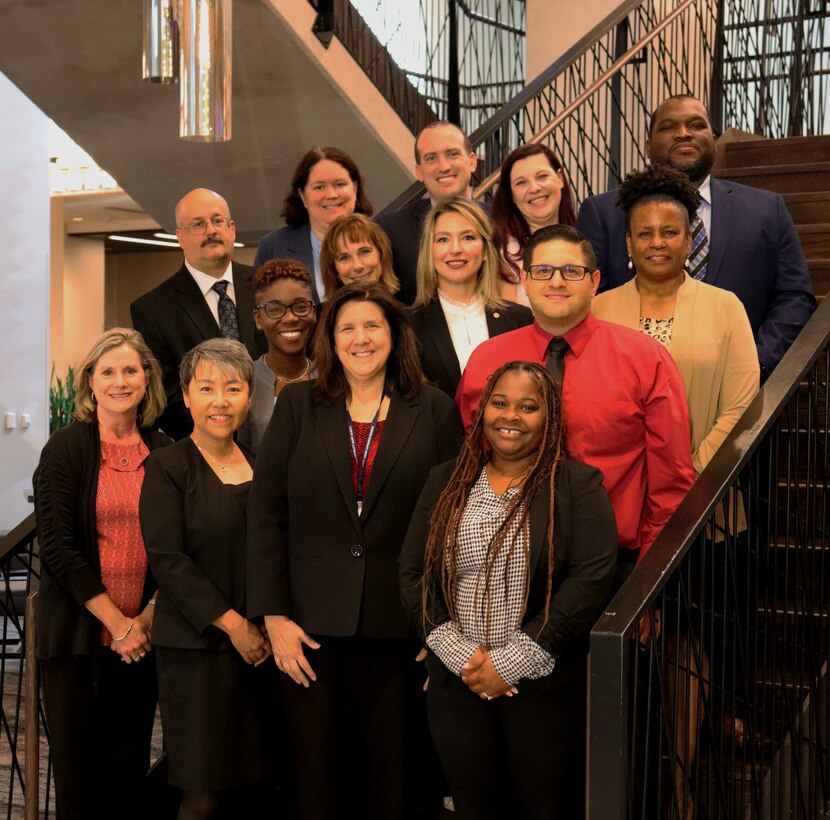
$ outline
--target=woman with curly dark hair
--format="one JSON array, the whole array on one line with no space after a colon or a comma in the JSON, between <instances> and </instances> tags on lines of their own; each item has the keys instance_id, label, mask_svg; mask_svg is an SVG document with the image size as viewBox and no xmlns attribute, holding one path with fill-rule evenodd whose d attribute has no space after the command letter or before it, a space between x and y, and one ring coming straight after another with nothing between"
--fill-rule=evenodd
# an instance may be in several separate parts
<instances>
[{"instance_id":1,"label":"woman with curly dark hair","mask_svg":"<svg viewBox=\"0 0 830 820\"><path fill-rule=\"evenodd\" d=\"M292 383L309 380L317 376L312 362L307 354L316 322L316 310L312 297L311 274L302 263L289 259L272 259L257 269L253 280L255 300L253 316L256 327L264 333L268 344L268 351L254 362L254 384L249 411L242 426L239 430L237 440L256 451L273 412L275 402L283 388Z\"/></svg>"},{"instance_id":2,"label":"woman with curly dark hair","mask_svg":"<svg viewBox=\"0 0 830 820\"><path fill-rule=\"evenodd\" d=\"M330 225L340 216L356 213L372 216L373 207L366 194L363 178L354 160L338 147L313 147L303 155L294 172L280 214L286 222L285 227L267 233L260 241L254 263L255 268L274 258L290 258L302 262L312 273L312 288L315 303L325 301L326 289L322 274L320 257L321 244Z\"/></svg>"},{"instance_id":3,"label":"woman with curly dark hair","mask_svg":"<svg viewBox=\"0 0 830 820\"><path fill-rule=\"evenodd\" d=\"M684 175L666 166L650 166L640 172L629 174L620 189L618 203L627 214L629 266L636 271L634 278L622 286L598 295L591 304L594 316L640 330L665 345L677 364L684 381L690 414L693 461L697 474L704 469L759 389L760 370L755 343L745 309L733 293L691 278L686 267L693 245L690 226L698 207L699 194Z\"/></svg>"},{"instance_id":4,"label":"woman with curly dark hair","mask_svg":"<svg viewBox=\"0 0 830 820\"><path fill-rule=\"evenodd\" d=\"M528 238L540 228L555 224L574 225L576 221L575 199L562 164L552 149L542 144L526 144L512 151L502 163L498 186L493 198L491 215L494 244L505 260L506 265L502 275L502 295L509 300L524 302L524 290L519 286L523 252Z\"/></svg>"},{"instance_id":5,"label":"woman with curly dark hair","mask_svg":"<svg viewBox=\"0 0 830 820\"><path fill-rule=\"evenodd\" d=\"M470 434L457 460L433 469L414 513L399 562L402 598L428 648L427 665L430 676L427 697L429 724L459 817L485 820L513 816L521 818L581 817L584 813L586 670L589 630L609 597L617 563L617 539L614 515L598 470L567 458L558 390L543 366L513 361L499 368L489 380Z\"/></svg>"},{"instance_id":6,"label":"woman with curly dark hair","mask_svg":"<svg viewBox=\"0 0 830 820\"><path fill-rule=\"evenodd\" d=\"M423 382L416 342L405 312L382 284L341 287L325 304L314 341L315 382L287 386L277 402L274 415L260 445L249 510L248 607L251 614L264 616L280 675L289 731L297 819L322 820L335 817L404 818L411 815L413 778L413 741L417 642L399 600L396 563L416 501L430 468L456 455L463 435L457 409L449 396Z\"/></svg>"}]
</instances>

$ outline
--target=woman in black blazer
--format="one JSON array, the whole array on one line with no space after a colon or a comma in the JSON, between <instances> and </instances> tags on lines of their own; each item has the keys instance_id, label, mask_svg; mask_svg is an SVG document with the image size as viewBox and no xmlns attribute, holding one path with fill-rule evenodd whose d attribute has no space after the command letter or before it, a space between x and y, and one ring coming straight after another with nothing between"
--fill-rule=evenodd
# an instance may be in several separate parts
<instances>
[{"instance_id":1,"label":"woman in black blazer","mask_svg":"<svg viewBox=\"0 0 830 820\"><path fill-rule=\"evenodd\" d=\"M44 446L34 477L35 510L42 569L37 601L36 653L40 661L54 766L58 817L65 818L145 818L147 810L144 793L156 699L155 663L148 653L153 622L155 583L149 574L138 521L139 496L148 452L171 443L167 436L150 429L165 407L161 369L138 332L116 327L100 336L76 374L74 423L56 432Z\"/></svg>"},{"instance_id":2,"label":"woman in black blazer","mask_svg":"<svg viewBox=\"0 0 830 820\"><path fill-rule=\"evenodd\" d=\"M430 469L457 452L463 433L455 406L446 395L422 382L415 340L402 308L382 285L342 287L325 305L315 341L316 383L289 385L282 393L259 450L249 512L248 602L250 614L263 615L280 671L291 745L298 818L328 820L346 815L385 819L409 816L404 779L411 770L405 757L411 747L408 729L409 691L418 648L397 591L397 559L414 505Z\"/></svg>"},{"instance_id":3,"label":"woman in black blazer","mask_svg":"<svg viewBox=\"0 0 830 820\"><path fill-rule=\"evenodd\" d=\"M420 344L422 368L426 377L453 398L462 374L473 348L488 338L531 324L534 318L529 308L501 299L498 294L501 259L492 241L490 222L480 206L466 199L456 198L432 208L424 223L418 260L417 277L418 290L411 317L413 328Z\"/></svg>"},{"instance_id":4,"label":"woman in black blazer","mask_svg":"<svg viewBox=\"0 0 830 820\"><path fill-rule=\"evenodd\" d=\"M183 792L178 820L206 820L220 815L224 803L232 802L221 816L261 814L256 810L241 809L242 788L265 783L274 771L269 751L274 749L269 707L274 701L267 688L274 685L270 666L255 668L270 656L270 645L257 626L246 619L245 594L247 505L254 457L234 443L234 434L247 415L253 378L253 362L240 342L217 338L203 342L184 355L180 368L183 397L195 424L192 434L150 459L141 496L140 520L151 568L159 586L153 639L156 645L161 714L169 765L168 781Z\"/></svg>"},{"instance_id":5,"label":"woman in black blazer","mask_svg":"<svg viewBox=\"0 0 830 820\"><path fill-rule=\"evenodd\" d=\"M426 640L430 678L427 696L429 724L459 817L471 820L575 818L584 816L586 670L589 630L610 596L617 560L617 540L614 515L598 470L566 458L558 392L546 370L537 364L514 361L498 369L488 383L472 430L457 461L433 470L415 510L400 559L400 579L404 603Z\"/></svg>"}]
</instances>

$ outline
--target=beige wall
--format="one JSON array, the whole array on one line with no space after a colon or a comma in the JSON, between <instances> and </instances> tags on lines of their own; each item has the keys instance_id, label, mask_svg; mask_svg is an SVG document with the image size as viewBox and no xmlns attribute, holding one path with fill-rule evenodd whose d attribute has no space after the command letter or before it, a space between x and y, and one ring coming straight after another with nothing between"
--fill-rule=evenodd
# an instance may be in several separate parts
<instances>
[{"instance_id":1,"label":"beige wall","mask_svg":"<svg viewBox=\"0 0 830 820\"><path fill-rule=\"evenodd\" d=\"M526 81L529 83L593 28L618 7L620 0L580 0L578 6L558 0L527 0L526 73Z\"/></svg>"}]
</instances>

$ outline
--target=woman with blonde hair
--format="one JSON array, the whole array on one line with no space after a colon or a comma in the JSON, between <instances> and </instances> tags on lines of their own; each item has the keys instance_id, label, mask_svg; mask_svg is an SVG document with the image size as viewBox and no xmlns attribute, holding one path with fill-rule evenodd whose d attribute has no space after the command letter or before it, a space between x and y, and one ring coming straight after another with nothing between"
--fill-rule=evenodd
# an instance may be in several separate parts
<instances>
[{"instance_id":1,"label":"woman with blonde hair","mask_svg":"<svg viewBox=\"0 0 830 820\"><path fill-rule=\"evenodd\" d=\"M170 444L168 437L150 428L166 406L161 371L139 332L116 327L99 337L77 372L74 423L56 432L44 446L34 477L35 510L42 571L37 601L38 625L35 640L43 681L54 767L58 816L68 818L147 817L143 789L150 760L150 742L156 703L156 672L150 645L156 589L150 574L138 519L139 498L144 476L144 464L151 450Z\"/></svg>"},{"instance_id":2,"label":"woman with blonde hair","mask_svg":"<svg viewBox=\"0 0 830 820\"><path fill-rule=\"evenodd\" d=\"M498 294L502 261L493 243L490 222L480 206L464 198L455 198L435 207L427 216L424 223L417 268L417 295L411 316L412 325L421 347L421 363L425 376L450 396L454 396L462 372L475 346L489 338L531 324L534 318L528 308L502 299Z\"/></svg>"},{"instance_id":3,"label":"woman with blonde hair","mask_svg":"<svg viewBox=\"0 0 830 820\"><path fill-rule=\"evenodd\" d=\"M321 250L321 266L326 293L331 295L344 285L381 283L393 295L399 291L400 285L392 267L392 250L386 234L378 224L363 214L356 213L340 217L332 223L324 238Z\"/></svg>"}]
</instances>

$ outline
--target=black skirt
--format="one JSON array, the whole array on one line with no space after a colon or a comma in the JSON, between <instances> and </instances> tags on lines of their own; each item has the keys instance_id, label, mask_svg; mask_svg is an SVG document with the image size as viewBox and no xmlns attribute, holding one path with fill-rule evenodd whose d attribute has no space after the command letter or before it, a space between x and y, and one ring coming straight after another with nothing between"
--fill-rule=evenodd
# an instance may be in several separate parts
<instances>
[{"instance_id":1,"label":"black skirt","mask_svg":"<svg viewBox=\"0 0 830 820\"><path fill-rule=\"evenodd\" d=\"M217 791L267 782L275 776L275 754L280 744L278 672L271 657L258 667L246 664L238 653L156 647L159 685L159 697L165 744L169 761L169 783L182 790Z\"/></svg>"}]
</instances>

